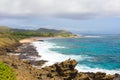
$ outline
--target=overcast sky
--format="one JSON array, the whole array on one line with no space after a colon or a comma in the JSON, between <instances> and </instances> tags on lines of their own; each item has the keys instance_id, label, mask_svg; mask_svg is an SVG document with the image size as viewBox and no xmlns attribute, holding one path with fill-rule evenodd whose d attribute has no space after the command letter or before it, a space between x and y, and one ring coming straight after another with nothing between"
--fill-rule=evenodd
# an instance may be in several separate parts
<instances>
[{"instance_id":1,"label":"overcast sky","mask_svg":"<svg viewBox=\"0 0 120 80\"><path fill-rule=\"evenodd\" d=\"M42 27L47 28L64 29L69 30L74 32L85 33L100 33L100 34L104 33L108 34L109 33L113 34L111 33L119 34L120 32L120 0L0 0L0 25L10 26L11 27L16 28L35 29Z\"/></svg>"}]
</instances>

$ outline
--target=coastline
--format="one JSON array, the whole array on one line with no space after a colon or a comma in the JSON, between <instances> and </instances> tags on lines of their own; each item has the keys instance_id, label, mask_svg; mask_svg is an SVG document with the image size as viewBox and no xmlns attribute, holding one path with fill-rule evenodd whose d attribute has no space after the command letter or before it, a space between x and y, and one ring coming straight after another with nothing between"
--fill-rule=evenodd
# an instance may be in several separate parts
<instances>
[{"instance_id":1,"label":"coastline","mask_svg":"<svg viewBox=\"0 0 120 80\"><path fill-rule=\"evenodd\" d=\"M31 59L34 58L34 59L39 61L40 60L45 60L43 61L47 62L43 67L45 66L49 66L55 63L64 61L71 58L72 59L74 59L78 58L76 59L81 59L82 56L78 57L77 55L76 58L75 57L73 54L74 57L71 56L71 57L66 56L61 54L62 53L57 53L53 51L49 50L49 47L54 47L55 46L59 48L59 47L62 48L64 47L57 46L48 42L46 42L46 40L53 39L60 39L57 37L34 37L30 38L24 39L22 40L23 42L24 43L21 44L25 44L33 46L34 47L30 47L35 49L33 50L37 52L32 52L32 53L37 55L35 59L34 54L33 57L31 55ZM91 68L87 68L86 66L86 69L91 69L89 70L82 70L82 67L84 66L78 65L80 66L76 66L76 70L77 69L80 71L87 72L87 71L96 73L97 72L104 72L108 74L112 74L119 73L119 71L113 70L110 71L105 69ZM53 56L56 56L57 60L56 59L55 61ZM62 57L63 57L65 58L61 60ZM27 41L29 42L25 42L24 41L24 40ZM51 61L52 59L52 63ZM53 55L50 55L51 54ZM41 57L38 57L39 56Z\"/></svg>"},{"instance_id":2,"label":"coastline","mask_svg":"<svg viewBox=\"0 0 120 80\"><path fill-rule=\"evenodd\" d=\"M23 63L24 63L24 66L30 67L30 70L26 70L26 71L31 72L31 73L28 73L33 77L30 79L26 79L29 80L54 80L52 79L57 80L87 80L85 79L90 80L113 80L116 76L117 75L118 78L119 76L120 77L118 74L114 74L116 75L109 75L105 73L99 72L95 73L89 72L78 72L78 70L74 68L77 64L78 63L74 60L71 60L69 59L62 62L56 63L50 66L47 66L42 68L41 66L46 62L48 61L43 60L39 61L34 59L37 57L41 57L36 50L36 49L37 48L30 44L36 41L43 41L49 39L53 39L56 37L33 37L31 38L24 39L20 42L22 45L18 47L18 49L14 51L12 55L8 54L14 59L11 60L14 60L15 58L14 64L15 65L10 65L14 68L18 67L21 63L21 65L20 69L21 68ZM15 69L15 72L16 70L19 76L18 70L21 74L22 73L24 72L22 70L21 72L19 70ZM20 53L23 55L20 58L19 54L17 55L17 53ZM22 80L24 80L25 76L23 74L22 76ZM16 61L16 58L12 56L18 56L19 56L19 58L17 57L18 58ZM23 53L22 50L19 49L23 48ZM35 56L33 57L27 57L29 56ZM39 65L39 68L36 68L36 66L38 67ZM29 53L27 56L26 53ZM11 62L8 64L12 63L13 64L13 62ZM33 74L32 75L30 74L32 73ZM15 53L16 55L14 55ZM23 67L22 69L24 69ZM72 67L69 67L70 66ZM34 77L36 78L33 78Z\"/></svg>"},{"instance_id":3,"label":"coastline","mask_svg":"<svg viewBox=\"0 0 120 80\"><path fill-rule=\"evenodd\" d=\"M50 43L47 41L42 42L40 41L36 41L38 42L34 42L34 47L35 45L36 49L42 57L41 58L42 60L46 60L49 61L45 64L43 65L45 66L49 66L55 63L64 61L71 58L72 59L74 59L78 61L81 59L83 59L81 58L85 56L78 55L80 56L71 55L67 56L69 55L65 55L55 51L51 51L50 48L56 47L57 48L65 48L62 46L58 46L54 44ZM79 63L76 67L76 69L80 72L94 72L94 73L98 72L102 72L107 74L111 74L120 73L120 71L118 70L110 70L99 68L91 68L83 65L79 65ZM56 58L57 59L54 59L54 55ZM87 56L84 58L89 58ZM40 60L39 57L38 60ZM53 55L50 55L51 54Z\"/></svg>"}]
</instances>

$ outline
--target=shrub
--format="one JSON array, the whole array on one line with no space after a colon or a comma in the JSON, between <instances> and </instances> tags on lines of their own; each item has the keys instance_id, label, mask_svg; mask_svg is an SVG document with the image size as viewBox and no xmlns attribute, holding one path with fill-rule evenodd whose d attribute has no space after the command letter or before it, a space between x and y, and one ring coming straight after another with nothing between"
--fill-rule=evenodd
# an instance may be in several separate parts
<instances>
[{"instance_id":1,"label":"shrub","mask_svg":"<svg viewBox=\"0 0 120 80\"><path fill-rule=\"evenodd\" d=\"M16 80L15 74L14 73L12 69L6 65L4 63L0 62L0 80Z\"/></svg>"}]
</instances>

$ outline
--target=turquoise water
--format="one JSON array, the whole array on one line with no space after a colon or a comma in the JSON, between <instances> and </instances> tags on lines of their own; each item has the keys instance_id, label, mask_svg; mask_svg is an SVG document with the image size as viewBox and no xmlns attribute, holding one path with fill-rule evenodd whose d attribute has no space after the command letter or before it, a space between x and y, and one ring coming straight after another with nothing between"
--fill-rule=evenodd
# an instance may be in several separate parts
<instances>
[{"instance_id":1,"label":"turquoise water","mask_svg":"<svg viewBox=\"0 0 120 80\"><path fill-rule=\"evenodd\" d=\"M55 47L51 48L51 50L62 54L65 55L69 56L72 55L81 56L79 55L89 57L87 58L82 60L78 60L78 64L81 65L88 66L86 67L92 68L96 68L108 70L120 70L120 37L116 36L106 36L108 37L103 36L105 37L95 38L96 37L92 38L70 38L60 39L56 39L48 40L48 42L56 44L57 46L61 46L61 48L57 48Z\"/></svg>"}]
</instances>

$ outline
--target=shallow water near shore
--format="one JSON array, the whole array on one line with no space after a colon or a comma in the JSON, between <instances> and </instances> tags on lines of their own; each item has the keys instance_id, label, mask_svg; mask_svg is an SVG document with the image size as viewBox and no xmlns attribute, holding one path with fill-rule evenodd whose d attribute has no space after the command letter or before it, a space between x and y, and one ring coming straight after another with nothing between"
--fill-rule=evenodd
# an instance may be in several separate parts
<instances>
[{"instance_id":1,"label":"shallow water near shore","mask_svg":"<svg viewBox=\"0 0 120 80\"><path fill-rule=\"evenodd\" d=\"M120 37L116 36L103 36L101 37L94 37L76 38L72 38L54 39L46 40L43 42L39 41L33 42L33 44L36 48L39 53L42 57L40 58L35 59L38 60L45 60L49 61L43 66L51 65L57 62L59 62L63 61L67 59L74 59L78 61L78 65L76 67L79 71L84 72L105 72L109 74L113 74L118 73L120 74Z\"/></svg>"}]
</instances>

